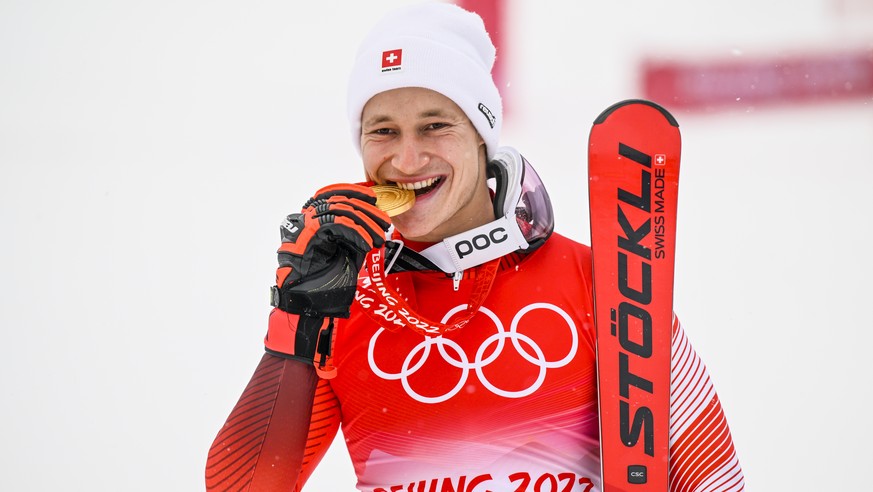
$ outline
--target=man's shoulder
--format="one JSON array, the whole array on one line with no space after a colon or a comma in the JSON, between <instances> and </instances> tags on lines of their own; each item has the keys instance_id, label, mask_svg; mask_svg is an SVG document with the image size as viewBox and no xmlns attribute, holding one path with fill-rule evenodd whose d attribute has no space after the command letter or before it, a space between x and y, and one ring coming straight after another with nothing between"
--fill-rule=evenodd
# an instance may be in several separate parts
<instances>
[{"instance_id":1,"label":"man's shoulder","mask_svg":"<svg viewBox=\"0 0 873 492\"><path fill-rule=\"evenodd\" d=\"M564 250L571 251L577 254L581 254L590 257L591 251L590 246L570 238L558 232L553 232L543 246L551 250Z\"/></svg>"},{"instance_id":2,"label":"man's shoulder","mask_svg":"<svg viewBox=\"0 0 873 492\"><path fill-rule=\"evenodd\" d=\"M581 268L586 272L590 270L591 260L591 247L554 231L543 245L525 257L522 261L531 261L530 265L538 268L555 269L559 271L568 268L576 269Z\"/></svg>"}]
</instances>

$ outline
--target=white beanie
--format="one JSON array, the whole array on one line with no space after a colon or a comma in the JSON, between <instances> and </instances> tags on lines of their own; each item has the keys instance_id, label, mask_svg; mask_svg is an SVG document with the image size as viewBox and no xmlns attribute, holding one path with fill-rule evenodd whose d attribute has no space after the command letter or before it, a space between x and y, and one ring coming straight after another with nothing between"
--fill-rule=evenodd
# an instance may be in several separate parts
<instances>
[{"instance_id":1,"label":"white beanie","mask_svg":"<svg viewBox=\"0 0 873 492\"><path fill-rule=\"evenodd\" d=\"M364 105L376 94L393 89L409 87L418 87L433 90L449 98L463 110L485 142L488 159L492 159L498 148L498 142L502 121L502 101L491 74L496 51L480 17L453 4L441 3L426 3L396 9L378 21L359 47L348 85L348 115L355 147L360 153L361 118Z\"/></svg>"}]
</instances>

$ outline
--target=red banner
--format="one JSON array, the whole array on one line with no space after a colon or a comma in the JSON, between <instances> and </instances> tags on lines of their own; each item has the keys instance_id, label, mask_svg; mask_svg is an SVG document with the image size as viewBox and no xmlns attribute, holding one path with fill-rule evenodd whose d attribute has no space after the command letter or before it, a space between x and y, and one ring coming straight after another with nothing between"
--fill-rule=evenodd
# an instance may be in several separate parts
<instances>
[{"instance_id":1,"label":"red banner","mask_svg":"<svg viewBox=\"0 0 873 492\"><path fill-rule=\"evenodd\" d=\"M863 51L776 57L765 59L753 59L739 58L730 60L705 62L646 60L642 66L642 82L645 98L665 105L671 109L709 109L789 102L793 103L827 101L873 96L873 50Z\"/></svg>"},{"instance_id":2,"label":"red banner","mask_svg":"<svg viewBox=\"0 0 873 492\"><path fill-rule=\"evenodd\" d=\"M508 43L506 42L508 25L505 21L507 12L503 0L455 0L456 4L467 10L477 13L483 20L486 30L489 34L497 52L492 74L496 85L503 99L504 117L509 113L511 91L508 83L507 76Z\"/></svg>"}]
</instances>

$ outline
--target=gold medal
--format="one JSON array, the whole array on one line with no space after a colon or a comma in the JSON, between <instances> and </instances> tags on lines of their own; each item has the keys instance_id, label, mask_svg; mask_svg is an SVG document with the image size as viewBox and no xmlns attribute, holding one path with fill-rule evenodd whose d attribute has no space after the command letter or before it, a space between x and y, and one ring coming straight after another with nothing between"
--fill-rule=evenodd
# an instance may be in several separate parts
<instances>
[{"instance_id":1,"label":"gold medal","mask_svg":"<svg viewBox=\"0 0 873 492\"><path fill-rule=\"evenodd\" d=\"M376 206L391 217L398 215L410 209L414 205L415 199L415 195L414 191L401 189L392 185L375 185L370 188L376 193Z\"/></svg>"}]
</instances>

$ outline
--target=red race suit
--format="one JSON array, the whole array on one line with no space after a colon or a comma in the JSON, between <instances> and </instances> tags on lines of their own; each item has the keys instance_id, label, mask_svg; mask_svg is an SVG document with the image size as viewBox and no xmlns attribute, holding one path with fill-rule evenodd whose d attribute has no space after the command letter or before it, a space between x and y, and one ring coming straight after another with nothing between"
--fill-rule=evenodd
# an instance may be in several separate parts
<instances>
[{"instance_id":1,"label":"red race suit","mask_svg":"<svg viewBox=\"0 0 873 492\"><path fill-rule=\"evenodd\" d=\"M268 351L210 451L206 470L208 490L301 490L340 428L354 465L358 490L372 492L599 491L600 477L591 258L590 248L555 233L539 249L523 256L515 254L503 256L489 295L468 325L439 336L426 336L409 328L389 330L372 320L380 311L379 303L358 297L349 319L337 320L333 357L337 372L333 379L318 379L312 366L295 359L295 344L285 312L274 310L265 344ZM743 476L720 404L705 368L676 322L673 327L670 451L671 491L743 491ZM390 274L386 279L424 319L443 321L466 306L482 267L468 269L458 285L443 272L424 271ZM313 403L299 395L315 392Z\"/></svg>"}]
</instances>

